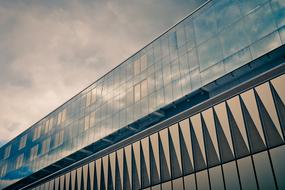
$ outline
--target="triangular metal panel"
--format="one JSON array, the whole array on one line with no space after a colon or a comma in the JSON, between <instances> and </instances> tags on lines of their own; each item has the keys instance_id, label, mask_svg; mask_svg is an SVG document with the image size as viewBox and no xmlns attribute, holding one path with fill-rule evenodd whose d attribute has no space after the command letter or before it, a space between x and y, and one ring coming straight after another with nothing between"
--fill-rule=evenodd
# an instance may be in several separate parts
<instances>
[{"instance_id":1,"label":"triangular metal panel","mask_svg":"<svg viewBox=\"0 0 285 190\"><path fill-rule=\"evenodd\" d=\"M169 143L170 145L170 152L172 171L172 176L176 178L176 177L180 177L182 174L182 165L181 154L180 137L179 128L178 124L176 124L169 127L170 137Z\"/></svg>"},{"instance_id":2,"label":"triangular metal panel","mask_svg":"<svg viewBox=\"0 0 285 190\"><path fill-rule=\"evenodd\" d=\"M124 158L124 189L129 190L130 190L132 186L131 182L132 176L132 147L133 146L129 145L124 148L124 155L125 153Z\"/></svg>"},{"instance_id":3,"label":"triangular metal panel","mask_svg":"<svg viewBox=\"0 0 285 190\"><path fill-rule=\"evenodd\" d=\"M112 185L114 189L116 185L115 186L116 178L116 152L114 152L110 154L110 163L111 173L112 181L113 185Z\"/></svg>"},{"instance_id":4,"label":"triangular metal panel","mask_svg":"<svg viewBox=\"0 0 285 190\"><path fill-rule=\"evenodd\" d=\"M65 181L66 183L65 190L71 190L71 183L70 176L70 172L69 172L65 174Z\"/></svg>"},{"instance_id":5,"label":"triangular metal panel","mask_svg":"<svg viewBox=\"0 0 285 190\"><path fill-rule=\"evenodd\" d=\"M231 114L232 115L240 133L246 146L249 152L249 142L248 142L246 130L245 123L243 116L243 114L241 108L240 100L239 96L236 96L228 100L227 101L227 105Z\"/></svg>"},{"instance_id":6,"label":"triangular metal panel","mask_svg":"<svg viewBox=\"0 0 285 190\"><path fill-rule=\"evenodd\" d=\"M169 145L169 135L168 128L164 129L159 132L159 148L160 156L161 174L161 180L164 181L169 180L171 177L171 169Z\"/></svg>"},{"instance_id":7,"label":"triangular metal panel","mask_svg":"<svg viewBox=\"0 0 285 190\"><path fill-rule=\"evenodd\" d=\"M75 190L76 188L76 170L72 170L74 171L71 171L71 190Z\"/></svg>"},{"instance_id":8,"label":"triangular metal panel","mask_svg":"<svg viewBox=\"0 0 285 190\"><path fill-rule=\"evenodd\" d=\"M270 84L271 89L273 96L275 104L278 114L280 123L282 127L283 133L283 138L284 140L285 128L285 119L282 118L285 118L285 103L284 105L280 97L273 86Z\"/></svg>"},{"instance_id":9,"label":"triangular metal panel","mask_svg":"<svg viewBox=\"0 0 285 190\"><path fill-rule=\"evenodd\" d=\"M54 190L59 190L59 177L55 178L54 186Z\"/></svg>"},{"instance_id":10,"label":"triangular metal panel","mask_svg":"<svg viewBox=\"0 0 285 190\"><path fill-rule=\"evenodd\" d=\"M260 118L256 101L253 89L252 89L245 92L240 95L243 102L251 118L254 123L254 125L256 128L264 144L265 144L265 137L263 131L261 122Z\"/></svg>"},{"instance_id":11,"label":"triangular metal panel","mask_svg":"<svg viewBox=\"0 0 285 190\"><path fill-rule=\"evenodd\" d=\"M98 159L95 161L96 165L96 175L97 189L100 190L101 190L101 174L102 176L101 169L101 161L102 163L101 159Z\"/></svg>"},{"instance_id":12,"label":"triangular metal panel","mask_svg":"<svg viewBox=\"0 0 285 190\"><path fill-rule=\"evenodd\" d=\"M250 148L252 153L255 153L266 149L266 146L264 141L264 137L260 136L263 135L263 130L261 135L258 130L243 100L241 98L241 105L243 112L243 114L247 130L249 143L250 143Z\"/></svg>"},{"instance_id":13,"label":"triangular metal panel","mask_svg":"<svg viewBox=\"0 0 285 190\"><path fill-rule=\"evenodd\" d=\"M109 161L109 156L107 155L102 158L103 162L103 167L104 181L105 187L107 190L108 186L108 175Z\"/></svg>"},{"instance_id":14,"label":"triangular metal panel","mask_svg":"<svg viewBox=\"0 0 285 190\"><path fill-rule=\"evenodd\" d=\"M281 100L284 106L285 104L285 84L284 86L285 82L285 74L284 74L280 76L274 79L273 79L270 81L274 88Z\"/></svg>"},{"instance_id":15,"label":"triangular metal panel","mask_svg":"<svg viewBox=\"0 0 285 190\"><path fill-rule=\"evenodd\" d=\"M219 147L219 148L221 159L223 163L234 159L234 154L230 146L227 138L221 124L215 111L214 112L214 117L217 134ZM230 143L232 143L231 141Z\"/></svg>"},{"instance_id":16,"label":"triangular metal panel","mask_svg":"<svg viewBox=\"0 0 285 190\"><path fill-rule=\"evenodd\" d=\"M89 178L88 171L89 173L88 168L88 164L87 164L83 166L83 185L84 183L83 187L84 185L84 190L87 190L88 185L86 184L90 183L90 180L88 180Z\"/></svg>"},{"instance_id":17,"label":"triangular metal panel","mask_svg":"<svg viewBox=\"0 0 285 190\"><path fill-rule=\"evenodd\" d=\"M275 106L270 88L268 81L267 83L265 83L256 87L255 89L259 98L258 100L260 100L259 105L262 101L262 109L265 109L266 115L270 116L270 121L268 122L273 122L271 126L272 127L275 129L271 129L278 132L282 141L284 141L282 134L282 130L281 127ZM263 113L265 113L264 112L260 112ZM260 118L263 119L263 117Z\"/></svg>"},{"instance_id":18,"label":"triangular metal panel","mask_svg":"<svg viewBox=\"0 0 285 190\"><path fill-rule=\"evenodd\" d=\"M152 185L156 184L160 182L160 173L159 150L158 137L158 133L156 133L150 136L150 160L151 178L151 183Z\"/></svg>"},{"instance_id":19,"label":"triangular metal panel","mask_svg":"<svg viewBox=\"0 0 285 190\"><path fill-rule=\"evenodd\" d=\"M142 187L146 187L150 185L150 163L149 146L149 138L147 137L141 140L141 147L142 151L141 156L141 185Z\"/></svg>"},{"instance_id":20,"label":"triangular metal panel","mask_svg":"<svg viewBox=\"0 0 285 190\"><path fill-rule=\"evenodd\" d=\"M77 188L78 190L83 188L81 188L82 184L81 185L82 181L82 167L78 167L80 168L77 168L76 172L77 176L76 174L77 178L76 177L77 184Z\"/></svg>"},{"instance_id":21,"label":"triangular metal panel","mask_svg":"<svg viewBox=\"0 0 285 190\"><path fill-rule=\"evenodd\" d=\"M191 125L190 125L193 149L194 157L194 164L196 172L198 170L204 169L206 166L206 156L204 140L202 128L201 117L200 113L190 117Z\"/></svg>"},{"instance_id":22,"label":"triangular metal panel","mask_svg":"<svg viewBox=\"0 0 285 190\"><path fill-rule=\"evenodd\" d=\"M280 133L278 129L278 128L273 121L272 118L268 112L268 111L259 96L260 95L256 95L257 104L259 105L260 114L261 116L261 120L263 125L264 131L265 134L268 147L273 147L279 145L283 143L283 140L281 126L279 125L280 129ZM279 123L279 121L277 122Z\"/></svg>"},{"instance_id":23,"label":"triangular metal panel","mask_svg":"<svg viewBox=\"0 0 285 190\"><path fill-rule=\"evenodd\" d=\"M235 97L228 102L226 103L227 107L229 123L230 125L233 138L233 142L236 156L238 158L243 157L250 154L249 144L247 139L247 135L245 127L244 121L241 110L241 107L238 100L239 100L238 97ZM231 108L229 106L230 104ZM232 111L233 109L233 113Z\"/></svg>"},{"instance_id":24,"label":"triangular metal panel","mask_svg":"<svg viewBox=\"0 0 285 190\"><path fill-rule=\"evenodd\" d=\"M138 141L133 144L132 155L133 153L132 160L132 172L133 170L132 177L133 189L140 189L141 187L141 163L140 159L141 155L141 150L140 141Z\"/></svg>"},{"instance_id":25,"label":"triangular metal panel","mask_svg":"<svg viewBox=\"0 0 285 190\"><path fill-rule=\"evenodd\" d=\"M228 145L229 145L231 152L232 155L234 155L234 151L233 147L231 134L230 129L227 113L226 109L225 102L223 102L215 106L214 107L215 113L217 117L222 130L224 134Z\"/></svg>"},{"instance_id":26,"label":"triangular metal panel","mask_svg":"<svg viewBox=\"0 0 285 190\"><path fill-rule=\"evenodd\" d=\"M191 124L190 123L191 138L192 142L193 150L194 163L195 171L198 171L203 169L206 168L206 157L204 141L203 136L202 126L200 114L196 114L198 115L193 116L190 118Z\"/></svg>"},{"instance_id":27,"label":"triangular metal panel","mask_svg":"<svg viewBox=\"0 0 285 190\"><path fill-rule=\"evenodd\" d=\"M65 175L61 175L63 176L60 176L60 190L64 190L65 188Z\"/></svg>"},{"instance_id":28,"label":"triangular metal panel","mask_svg":"<svg viewBox=\"0 0 285 190\"><path fill-rule=\"evenodd\" d=\"M108 185L106 189L110 190L114 190L115 188L115 186L113 184L113 177L111 176L113 176L111 168L111 158L109 154L108 165Z\"/></svg>"},{"instance_id":29,"label":"triangular metal panel","mask_svg":"<svg viewBox=\"0 0 285 190\"><path fill-rule=\"evenodd\" d=\"M93 190L94 188L94 177L95 175L94 174L95 164L93 160L90 164L89 162L88 168L89 166L88 172L89 170L90 183L89 181L90 185L90 189Z\"/></svg>"},{"instance_id":30,"label":"triangular metal panel","mask_svg":"<svg viewBox=\"0 0 285 190\"><path fill-rule=\"evenodd\" d=\"M119 169L120 182L119 185L120 183L120 188L123 189L124 189L123 184L124 168L124 153L123 149L119 149L117 152L118 169Z\"/></svg>"},{"instance_id":31,"label":"triangular metal panel","mask_svg":"<svg viewBox=\"0 0 285 190\"><path fill-rule=\"evenodd\" d=\"M181 138L180 137L181 151L182 156L183 174L186 175L192 173L194 170L194 164L192 146L192 142L190 132L189 119L182 120L184 121L179 122L179 130Z\"/></svg>"},{"instance_id":32,"label":"triangular metal panel","mask_svg":"<svg viewBox=\"0 0 285 190\"><path fill-rule=\"evenodd\" d=\"M205 139L205 143L207 156L208 164L209 166L213 166L219 163L220 161L219 150L217 138L217 134L215 126L214 115L213 117L213 112L212 108L210 108L202 112L202 123Z\"/></svg>"},{"instance_id":33,"label":"triangular metal panel","mask_svg":"<svg viewBox=\"0 0 285 190\"><path fill-rule=\"evenodd\" d=\"M49 183L49 188L50 190L54 190L54 180L51 180Z\"/></svg>"}]
</instances>

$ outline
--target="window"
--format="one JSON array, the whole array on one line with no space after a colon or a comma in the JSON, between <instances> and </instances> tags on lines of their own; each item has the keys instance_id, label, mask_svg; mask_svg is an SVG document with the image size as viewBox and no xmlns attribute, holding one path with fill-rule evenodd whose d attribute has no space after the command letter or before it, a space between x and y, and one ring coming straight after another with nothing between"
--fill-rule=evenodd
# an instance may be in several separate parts
<instances>
[{"instance_id":1,"label":"window","mask_svg":"<svg viewBox=\"0 0 285 190\"><path fill-rule=\"evenodd\" d=\"M144 80L134 86L134 96L135 102L141 99L147 95L148 94L147 85L147 80Z\"/></svg>"},{"instance_id":2,"label":"window","mask_svg":"<svg viewBox=\"0 0 285 190\"><path fill-rule=\"evenodd\" d=\"M37 126L39 127L36 127L34 132L33 141L39 138L41 133L41 126Z\"/></svg>"},{"instance_id":3,"label":"window","mask_svg":"<svg viewBox=\"0 0 285 190\"><path fill-rule=\"evenodd\" d=\"M146 55L142 55L140 58L135 61L134 62L134 75L137 75L144 71L147 67L147 57Z\"/></svg>"},{"instance_id":4,"label":"window","mask_svg":"<svg viewBox=\"0 0 285 190\"><path fill-rule=\"evenodd\" d=\"M7 168L7 164L6 164L2 166L1 170L0 177L2 177L6 175Z\"/></svg>"},{"instance_id":5,"label":"window","mask_svg":"<svg viewBox=\"0 0 285 190\"><path fill-rule=\"evenodd\" d=\"M89 123L90 119L90 115L85 116L85 117L84 121L85 119L84 126L84 130L86 130L90 128L90 121Z\"/></svg>"},{"instance_id":6,"label":"window","mask_svg":"<svg viewBox=\"0 0 285 190\"><path fill-rule=\"evenodd\" d=\"M91 103L95 103L96 101L96 88L94 88L91 92L92 95L91 100L92 98Z\"/></svg>"},{"instance_id":7,"label":"window","mask_svg":"<svg viewBox=\"0 0 285 190\"><path fill-rule=\"evenodd\" d=\"M23 136L22 136L20 140L19 149L19 150L23 148L24 146L25 148L27 138L27 134Z\"/></svg>"},{"instance_id":8,"label":"window","mask_svg":"<svg viewBox=\"0 0 285 190\"><path fill-rule=\"evenodd\" d=\"M50 137L48 138L47 139L43 141L42 146L42 154L44 154L48 152L49 152L50 146Z\"/></svg>"},{"instance_id":9,"label":"window","mask_svg":"<svg viewBox=\"0 0 285 190\"><path fill-rule=\"evenodd\" d=\"M11 149L11 145L10 145L6 147L4 154L4 159L8 158L10 155Z\"/></svg>"},{"instance_id":10,"label":"window","mask_svg":"<svg viewBox=\"0 0 285 190\"><path fill-rule=\"evenodd\" d=\"M49 118L51 119L46 120L44 128L45 128L45 133L47 133L52 129L53 123L53 118Z\"/></svg>"},{"instance_id":11,"label":"window","mask_svg":"<svg viewBox=\"0 0 285 190\"><path fill-rule=\"evenodd\" d=\"M54 147L58 147L59 146L63 143L64 131L63 130L59 132L58 132L55 137L55 143Z\"/></svg>"},{"instance_id":12,"label":"window","mask_svg":"<svg viewBox=\"0 0 285 190\"><path fill-rule=\"evenodd\" d=\"M38 145L34 146L31 150L30 155L30 161L32 161L37 157L38 153Z\"/></svg>"},{"instance_id":13,"label":"window","mask_svg":"<svg viewBox=\"0 0 285 190\"><path fill-rule=\"evenodd\" d=\"M87 93L86 98L86 107L87 107L91 104L92 92L91 91Z\"/></svg>"},{"instance_id":14,"label":"window","mask_svg":"<svg viewBox=\"0 0 285 190\"><path fill-rule=\"evenodd\" d=\"M65 122L66 118L66 109L62 110L62 111L58 113L58 116L57 125L59 125Z\"/></svg>"},{"instance_id":15,"label":"window","mask_svg":"<svg viewBox=\"0 0 285 190\"><path fill-rule=\"evenodd\" d=\"M23 162L24 154L21 154L21 155L17 157L16 164L16 169L20 168L23 164Z\"/></svg>"}]
</instances>

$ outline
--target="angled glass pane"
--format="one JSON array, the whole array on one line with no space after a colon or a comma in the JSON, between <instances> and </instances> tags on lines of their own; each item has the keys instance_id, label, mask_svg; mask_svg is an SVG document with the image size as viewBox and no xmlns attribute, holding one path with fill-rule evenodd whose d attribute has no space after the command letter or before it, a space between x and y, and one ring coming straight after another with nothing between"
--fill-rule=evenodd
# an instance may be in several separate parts
<instances>
[{"instance_id":1,"label":"angled glass pane","mask_svg":"<svg viewBox=\"0 0 285 190\"><path fill-rule=\"evenodd\" d=\"M278 47L282 45L282 43L278 32L274 32L266 36L261 39L260 39L251 45L250 47L252 54L253 58L257 58Z\"/></svg>"},{"instance_id":2,"label":"angled glass pane","mask_svg":"<svg viewBox=\"0 0 285 190\"><path fill-rule=\"evenodd\" d=\"M194 162L193 157L192 144L190 132L189 119L182 120L184 121L179 122L181 136L180 141L181 145L181 149L183 168L183 174L185 175L190 173L194 171Z\"/></svg>"},{"instance_id":3,"label":"angled glass pane","mask_svg":"<svg viewBox=\"0 0 285 190\"><path fill-rule=\"evenodd\" d=\"M222 52L221 43L219 39L219 38L216 37L209 40L202 44L198 47L198 54L200 66L200 70L202 71L217 63L221 60L222 60Z\"/></svg>"},{"instance_id":4,"label":"angled glass pane","mask_svg":"<svg viewBox=\"0 0 285 190\"><path fill-rule=\"evenodd\" d=\"M191 130L192 128L191 133L193 148L194 159L195 167L195 171L200 170L206 167L206 157L204 141L202 127L201 119L201 115L199 114L193 115L190 119L192 125Z\"/></svg>"},{"instance_id":5,"label":"angled glass pane","mask_svg":"<svg viewBox=\"0 0 285 190\"><path fill-rule=\"evenodd\" d=\"M158 135L158 133L156 133L150 136L151 147L150 148L150 160L151 178L151 185L156 184L160 182L160 170L159 153Z\"/></svg>"},{"instance_id":6,"label":"angled glass pane","mask_svg":"<svg viewBox=\"0 0 285 190\"><path fill-rule=\"evenodd\" d=\"M272 22L273 17L270 5L268 3L262 6L258 6L253 10L245 17L244 18L245 26L245 30L251 42L254 42L259 39L274 31L276 28L275 24L276 23Z\"/></svg>"},{"instance_id":7,"label":"angled glass pane","mask_svg":"<svg viewBox=\"0 0 285 190\"><path fill-rule=\"evenodd\" d=\"M203 126L205 138L206 151L207 155L208 163L209 166L212 166L219 163L220 161L219 151L217 137L217 133L216 131L214 117L212 108L210 108L202 112L203 120Z\"/></svg>"},{"instance_id":8,"label":"angled glass pane","mask_svg":"<svg viewBox=\"0 0 285 190\"><path fill-rule=\"evenodd\" d=\"M249 154L249 143L248 141L246 129L242 112L241 107L239 96L236 96L228 100L227 101L227 105L229 109L229 114L228 112L229 118L229 120L233 135L233 141L235 146L235 150L237 157L240 157Z\"/></svg>"},{"instance_id":9,"label":"angled glass pane","mask_svg":"<svg viewBox=\"0 0 285 190\"><path fill-rule=\"evenodd\" d=\"M182 163L181 156L180 139L179 128L178 124L176 124L169 127L170 137L170 152L172 171L172 175L174 178L179 177L182 175Z\"/></svg>"},{"instance_id":10,"label":"angled glass pane","mask_svg":"<svg viewBox=\"0 0 285 190\"><path fill-rule=\"evenodd\" d=\"M204 41L215 35L217 32L216 13L214 7L215 6L211 6L206 9L198 15L197 16L194 20L194 26L196 38L197 45Z\"/></svg>"}]
</instances>

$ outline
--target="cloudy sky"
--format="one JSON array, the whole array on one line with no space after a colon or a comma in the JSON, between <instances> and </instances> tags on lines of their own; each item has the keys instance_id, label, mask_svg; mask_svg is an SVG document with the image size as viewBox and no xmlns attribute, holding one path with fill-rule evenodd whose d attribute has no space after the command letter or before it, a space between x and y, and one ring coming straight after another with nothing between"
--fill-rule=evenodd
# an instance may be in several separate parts
<instances>
[{"instance_id":1,"label":"cloudy sky","mask_svg":"<svg viewBox=\"0 0 285 190\"><path fill-rule=\"evenodd\" d=\"M0 132L0 146L7 142L60 105L111 69L123 61L185 16L192 10L196 8L201 0L69 0L0 0Z\"/></svg>"}]
</instances>

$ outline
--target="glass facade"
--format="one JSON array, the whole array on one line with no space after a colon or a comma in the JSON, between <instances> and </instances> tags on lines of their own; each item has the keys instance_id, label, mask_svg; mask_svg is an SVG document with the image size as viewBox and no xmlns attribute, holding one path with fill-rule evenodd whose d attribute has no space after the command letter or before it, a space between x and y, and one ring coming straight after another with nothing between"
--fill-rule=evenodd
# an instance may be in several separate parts
<instances>
[{"instance_id":1,"label":"glass facade","mask_svg":"<svg viewBox=\"0 0 285 190\"><path fill-rule=\"evenodd\" d=\"M189 94L238 68L283 45L285 41L285 28L284 0L211 0L141 50L41 120L0 149L0 183L6 186L32 174L81 149L86 146L99 140ZM222 169L222 174L226 171L236 171L236 167L248 164L246 161L232 162L222 167L204 172L205 168L215 166L220 163L225 163L256 153L283 143L284 123L279 114L284 114L284 108L278 104L272 108L273 103L278 101L284 104L284 89L279 78L212 107L193 116L188 120L182 121L166 130L160 132L144 139L127 150L123 149L114 155L108 157L109 161L96 161L94 171L116 171L116 177L108 175L96 175L96 186L101 187L113 186L143 188L189 174L189 180L195 179L195 183L207 178ZM238 176L238 184L234 177L241 175L238 173L222 183L229 187L250 183ZM79 183L73 184L78 175L70 173L70 187L75 187ZM219 187L222 181L210 182L202 185ZM188 184L183 177L182 181L191 189L193 184ZM255 169L255 176L261 179L265 176L256 175L259 169ZM169 183L162 186L157 188L168 189ZM201 173L193 175L193 171L201 171ZM281 180L276 177L274 185ZM259 162L258 155L253 161ZM172 186L179 184L173 181ZM123 156L127 153L131 158ZM124 163L130 164L125 168ZM252 188L258 184L251 184ZM196 183L195 188L201 185ZM106 168L112 166L110 170ZM128 174L123 173L128 170Z\"/></svg>"},{"instance_id":2,"label":"glass facade","mask_svg":"<svg viewBox=\"0 0 285 190\"><path fill-rule=\"evenodd\" d=\"M88 189L92 186L95 190L135 189L185 190L194 189L200 190L211 189L284 189L284 161L285 155L284 128L279 122L284 119L285 99L284 89L285 73L262 84L235 95L205 109L180 121L174 120L170 126L164 126L156 131L144 137L135 139L134 142L94 160L91 160L78 168L67 171L54 179L48 180L38 187L47 186L51 183L56 186L63 187L70 186L74 183L78 185L78 189ZM255 146L260 147L258 151L248 144L250 138L255 140ZM77 177L70 180L69 175L76 171ZM247 105L248 100L256 102L256 104ZM230 155L223 159L223 151ZM260 94L260 88L268 91ZM272 135L262 141L262 136L264 137ZM257 124L260 124L261 129L259 132ZM192 150L186 147L192 144Z\"/></svg>"}]
</instances>

